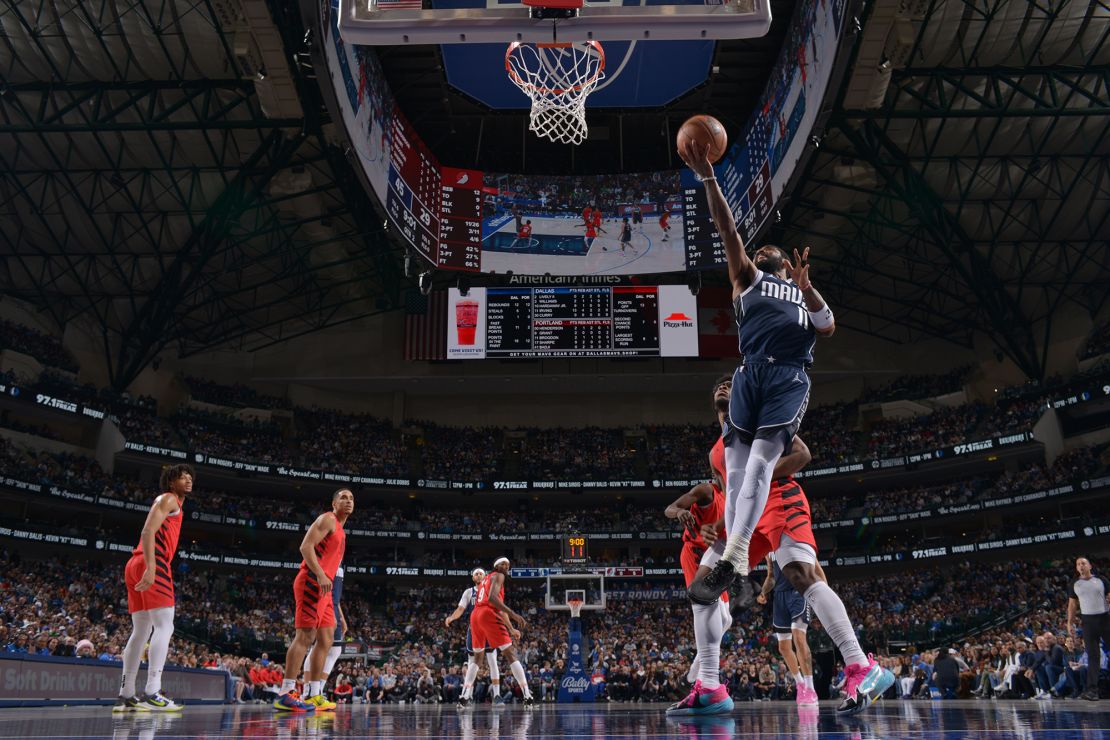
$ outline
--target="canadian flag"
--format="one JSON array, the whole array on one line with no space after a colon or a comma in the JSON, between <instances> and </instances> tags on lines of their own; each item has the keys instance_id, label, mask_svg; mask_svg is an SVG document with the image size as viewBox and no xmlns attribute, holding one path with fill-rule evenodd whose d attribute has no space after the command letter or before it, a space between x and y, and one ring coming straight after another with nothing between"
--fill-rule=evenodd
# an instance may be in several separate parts
<instances>
[{"instance_id":1,"label":"canadian flag","mask_svg":"<svg viewBox=\"0 0 1110 740\"><path fill-rule=\"evenodd\" d=\"M737 328L731 304L731 289L727 287L703 287L698 295L699 356L714 358L728 358L739 357Z\"/></svg>"}]
</instances>

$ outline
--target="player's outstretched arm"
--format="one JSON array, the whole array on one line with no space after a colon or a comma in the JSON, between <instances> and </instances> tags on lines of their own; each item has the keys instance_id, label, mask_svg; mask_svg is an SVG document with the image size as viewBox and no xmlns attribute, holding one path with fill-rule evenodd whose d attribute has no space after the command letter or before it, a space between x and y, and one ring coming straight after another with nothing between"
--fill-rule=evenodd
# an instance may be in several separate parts
<instances>
[{"instance_id":1,"label":"player's outstretched arm","mask_svg":"<svg viewBox=\"0 0 1110 740\"><path fill-rule=\"evenodd\" d=\"M703 483L694 487L667 506L664 512L665 516L670 519L676 519L693 533L696 525L696 519L690 510L694 504L704 505L712 501L713 494L711 484Z\"/></svg>"},{"instance_id":2,"label":"player's outstretched arm","mask_svg":"<svg viewBox=\"0 0 1110 740\"><path fill-rule=\"evenodd\" d=\"M812 460L809 448L799 437L795 436L791 444L789 452L781 457L776 464L773 473L773 478L777 479L793 475L802 470Z\"/></svg>"},{"instance_id":3,"label":"player's outstretched arm","mask_svg":"<svg viewBox=\"0 0 1110 740\"><path fill-rule=\"evenodd\" d=\"M680 156L703 183L705 187L708 206L713 221L721 238L726 255L730 281L733 287L734 296L748 288L755 281L756 269L755 264L746 254L742 240L737 230L734 217L716 180L711 162L708 157L709 147L699 147L695 141L688 140L685 147L679 151Z\"/></svg>"},{"instance_id":4,"label":"player's outstretched arm","mask_svg":"<svg viewBox=\"0 0 1110 740\"><path fill-rule=\"evenodd\" d=\"M331 579L325 573L316 556L315 547L329 534L334 531L336 519L328 514L322 514L315 521L306 533L299 548L301 554L309 570L316 576L320 589L321 594L326 594L330 592L332 587Z\"/></svg>"},{"instance_id":5,"label":"player's outstretched arm","mask_svg":"<svg viewBox=\"0 0 1110 740\"><path fill-rule=\"evenodd\" d=\"M810 280L808 259L810 250L807 246L800 255L795 248L793 261L787 263L790 277L802 293L805 305L817 333L822 336L831 336L835 331L835 319L831 310L823 298L813 286Z\"/></svg>"}]
</instances>

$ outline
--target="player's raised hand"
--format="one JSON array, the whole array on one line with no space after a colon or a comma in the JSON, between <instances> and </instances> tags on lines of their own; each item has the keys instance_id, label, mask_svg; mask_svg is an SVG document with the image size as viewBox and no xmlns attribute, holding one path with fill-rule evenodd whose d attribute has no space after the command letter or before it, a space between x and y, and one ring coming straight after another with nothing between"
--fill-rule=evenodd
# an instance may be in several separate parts
<instances>
[{"instance_id":1,"label":"player's raised hand","mask_svg":"<svg viewBox=\"0 0 1110 740\"><path fill-rule=\"evenodd\" d=\"M789 268L789 275L792 281L797 285L799 289L804 291L811 287L809 275L809 267L808 260L810 248L806 247L800 255L796 248L793 250L794 258L792 262L788 262Z\"/></svg>"},{"instance_id":2,"label":"player's raised hand","mask_svg":"<svg viewBox=\"0 0 1110 740\"><path fill-rule=\"evenodd\" d=\"M699 147L696 141L692 139L687 139L684 146L679 149L679 155L691 170L700 177L704 178L713 176L713 166L709 158L710 147L707 145L703 147Z\"/></svg>"}]
</instances>

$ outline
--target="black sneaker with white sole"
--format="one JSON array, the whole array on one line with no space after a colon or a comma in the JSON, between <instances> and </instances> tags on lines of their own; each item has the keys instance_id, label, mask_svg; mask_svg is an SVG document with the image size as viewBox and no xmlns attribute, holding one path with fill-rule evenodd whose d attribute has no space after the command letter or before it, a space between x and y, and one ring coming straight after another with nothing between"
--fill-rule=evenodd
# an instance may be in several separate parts
<instances>
[{"instance_id":1,"label":"black sneaker with white sole","mask_svg":"<svg viewBox=\"0 0 1110 740\"><path fill-rule=\"evenodd\" d=\"M721 559L717 563L712 570L702 578L694 580L688 589L689 600L694 603L704 605L710 605L716 602L724 591L728 589L736 579L736 572L731 562Z\"/></svg>"}]
</instances>

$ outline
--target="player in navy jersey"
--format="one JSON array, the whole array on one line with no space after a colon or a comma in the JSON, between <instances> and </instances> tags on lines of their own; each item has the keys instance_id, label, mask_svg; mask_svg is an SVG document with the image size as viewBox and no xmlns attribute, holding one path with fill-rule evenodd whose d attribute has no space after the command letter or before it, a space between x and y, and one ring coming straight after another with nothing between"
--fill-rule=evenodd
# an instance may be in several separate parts
<instances>
[{"instance_id":1,"label":"player in navy jersey","mask_svg":"<svg viewBox=\"0 0 1110 740\"><path fill-rule=\"evenodd\" d=\"M809 280L808 249L793 252L793 261L780 246L764 245L749 258L708 156L709 147L688 140L679 154L705 187L708 207L725 251L743 364L735 370L730 397L728 423L723 425L727 479L725 528L729 535L722 556L711 572L693 582L687 592L694 603L711 604L740 576L737 600L741 606L754 602L754 587L748 577L750 571L749 546L768 502L775 464L790 447L808 405L810 382L807 371L812 364L816 335L829 336L836 330L833 313ZM802 593L845 657L847 699L841 711L857 711L869 705L893 677L860 649L842 601L823 581L816 580ZM783 532L778 548L788 550L798 562L816 563L814 547Z\"/></svg>"},{"instance_id":2,"label":"player in navy jersey","mask_svg":"<svg viewBox=\"0 0 1110 740\"><path fill-rule=\"evenodd\" d=\"M469 620L470 614L476 604L478 587L487 573L481 568L475 568L471 574L473 586L466 589L463 593L454 612L445 619L445 625L449 627L455 621L460 618L466 618L467 628L465 647L468 657L468 665L476 663L475 652ZM500 678L497 658L498 650L490 650L485 653L490 674L491 690L494 704L503 704L504 700L500 694ZM469 699L473 690L473 685L464 688L464 698Z\"/></svg>"},{"instance_id":3,"label":"player in navy jersey","mask_svg":"<svg viewBox=\"0 0 1110 740\"><path fill-rule=\"evenodd\" d=\"M788 450L808 405L810 382L807 372L813 361L813 348L817 334L828 336L836 330L832 312L809 280L808 249L789 262L785 250L768 244L755 251L754 260L748 257L729 208L704 150L692 141L680 154L705 186L709 209L725 250L743 362L734 373L729 406L729 420L722 431L726 444L727 492L726 529L729 535L724 554L712 573L691 585L691 599L711 603L740 575L745 589L742 601L754 601L754 591L746 577L750 571L747 549L768 498L774 464Z\"/></svg>"}]
</instances>

